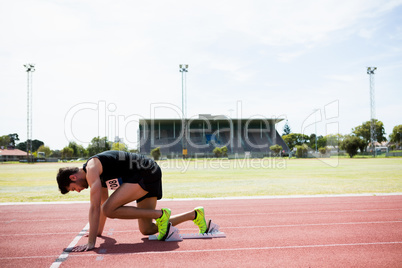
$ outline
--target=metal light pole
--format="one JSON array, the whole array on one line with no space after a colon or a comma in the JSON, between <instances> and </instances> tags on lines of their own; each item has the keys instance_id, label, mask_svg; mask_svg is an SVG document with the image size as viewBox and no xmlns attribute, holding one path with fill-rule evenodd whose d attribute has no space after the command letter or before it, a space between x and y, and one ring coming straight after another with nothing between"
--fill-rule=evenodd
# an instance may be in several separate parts
<instances>
[{"instance_id":1,"label":"metal light pole","mask_svg":"<svg viewBox=\"0 0 402 268\"><path fill-rule=\"evenodd\" d=\"M315 151L317 154L317 123L316 114L318 110L319 112L319 109L315 109L313 110L315 114Z\"/></svg>"},{"instance_id":2,"label":"metal light pole","mask_svg":"<svg viewBox=\"0 0 402 268\"><path fill-rule=\"evenodd\" d=\"M370 132L371 146L373 151L373 155L374 157L376 156L375 145L375 143L374 145L376 139L375 134L375 122L374 124L375 116L375 105L374 78L374 71L378 68L376 67L367 67L367 74L369 75L370 79L370 99L371 117Z\"/></svg>"},{"instance_id":3,"label":"metal light pole","mask_svg":"<svg viewBox=\"0 0 402 268\"><path fill-rule=\"evenodd\" d=\"M186 133L187 128L186 126L187 106L187 102L186 97L187 95L185 87L185 73L189 72L188 71L188 67L190 67L186 64L180 64L179 67L179 71L181 72L182 76L182 115L183 125L183 129L182 150L183 158L185 158L186 157L188 152L187 153Z\"/></svg>"},{"instance_id":4,"label":"metal light pole","mask_svg":"<svg viewBox=\"0 0 402 268\"><path fill-rule=\"evenodd\" d=\"M27 150L27 162L33 162L32 151L32 74L35 70L35 65L30 63L23 65L26 69L27 75L27 142L26 146Z\"/></svg>"},{"instance_id":5,"label":"metal light pole","mask_svg":"<svg viewBox=\"0 0 402 268\"><path fill-rule=\"evenodd\" d=\"M179 70L182 74L182 114L184 119L186 117L187 109L187 102L186 104L187 99L187 95L185 87L185 73L189 72L188 71L188 67L190 67L186 64L187 65L180 64L179 66Z\"/></svg>"}]
</instances>

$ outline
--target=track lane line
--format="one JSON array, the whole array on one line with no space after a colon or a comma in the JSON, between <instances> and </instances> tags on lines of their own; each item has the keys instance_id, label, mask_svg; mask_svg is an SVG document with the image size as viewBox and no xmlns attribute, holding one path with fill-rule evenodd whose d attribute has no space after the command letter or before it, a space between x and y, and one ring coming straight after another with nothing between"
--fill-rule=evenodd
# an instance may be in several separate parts
<instances>
[{"instance_id":1,"label":"track lane line","mask_svg":"<svg viewBox=\"0 0 402 268\"><path fill-rule=\"evenodd\" d=\"M385 224L402 223L402 218L401 220L383 221L356 222L347 222L325 223L317 223L295 224L276 225L258 226L240 226L242 227L234 226L223 226L220 228L227 229L238 229L245 228L249 229L256 228L273 228L292 227L315 226L320 226L343 225L350 225L373 224ZM72 234L75 232L59 233L38 233L16 234L0 234L0 237L25 236L36 236L53 235L68 234ZM124 233L141 232L137 229L127 231L125 230L113 230L114 233ZM195 230L194 228L179 228L180 231ZM108 235L112 235L109 232Z\"/></svg>"},{"instance_id":2,"label":"track lane line","mask_svg":"<svg viewBox=\"0 0 402 268\"><path fill-rule=\"evenodd\" d=\"M237 216L258 215L266 215L289 214L311 214L318 213L316 214L324 213L322 214L329 213L345 213L368 212L373 212L396 211L402 211L402 208L393 208L389 209L363 209L341 210L328 210L306 211L284 211L268 212L246 213L217 213L207 214L211 217L216 216ZM39 219L25 220L14 219L10 220L0 220L0 224L4 223L4 224L24 222L48 222L50 219ZM78 219L64 218L58 218L50 220L54 221L74 221Z\"/></svg>"},{"instance_id":3,"label":"track lane line","mask_svg":"<svg viewBox=\"0 0 402 268\"><path fill-rule=\"evenodd\" d=\"M68 246L62 253L53 263L50 267L51 268L58 268L67 258L73 247L76 246L76 245L81 238L81 237L85 235L89 228L89 221L86 225L73 240Z\"/></svg>"},{"instance_id":4,"label":"track lane line","mask_svg":"<svg viewBox=\"0 0 402 268\"><path fill-rule=\"evenodd\" d=\"M111 255L109 256L118 255L135 255L158 254L171 254L192 253L215 252L245 251L256 250L269 250L292 249L319 248L332 247L343 247L350 246L348 247L359 246L365 246L398 245L402 245L402 241L385 241L381 242L376 242L354 243L328 244L297 245L279 246L258 247L238 248L218 248L210 249L188 250L156 251L140 252L118 253L107 253L104 255ZM0 260L13 259L32 259L37 258L54 257L52 256L26 256L24 257L8 257L0 258ZM77 254L73 257L88 257L99 256L99 253L91 253L89 254ZM53 267L59 267L61 263L56 266L50 266Z\"/></svg>"}]
</instances>

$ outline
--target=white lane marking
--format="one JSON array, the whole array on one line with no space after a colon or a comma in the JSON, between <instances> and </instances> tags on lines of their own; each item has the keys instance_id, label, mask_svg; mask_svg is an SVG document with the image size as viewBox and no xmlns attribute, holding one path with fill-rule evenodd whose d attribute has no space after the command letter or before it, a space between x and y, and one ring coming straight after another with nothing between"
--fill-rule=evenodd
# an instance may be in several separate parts
<instances>
[{"instance_id":1,"label":"white lane marking","mask_svg":"<svg viewBox=\"0 0 402 268\"><path fill-rule=\"evenodd\" d=\"M402 192L397 192L393 193L373 193L351 194L328 194L306 195L290 195L268 196L242 196L226 197L204 198L186 198L164 199L159 202L168 201L177 201L181 202L185 201L212 200L210 201L219 200L233 200L240 199L238 200L249 199L279 199L302 198L316 198L339 197L367 197L394 196L398 196L402 195ZM17 205L41 205L74 204L82 204L84 203L89 204L89 201L54 201L52 202L10 202L0 203L0 206Z\"/></svg>"},{"instance_id":2,"label":"white lane marking","mask_svg":"<svg viewBox=\"0 0 402 268\"><path fill-rule=\"evenodd\" d=\"M50 267L51 268L56 268L60 266L67 258L73 247L76 246L76 245L81 238L81 237L85 235L89 228L89 221L86 225L80 232L73 240L63 252L53 263Z\"/></svg>"},{"instance_id":3,"label":"white lane marking","mask_svg":"<svg viewBox=\"0 0 402 268\"><path fill-rule=\"evenodd\" d=\"M402 223L402 219L398 220L388 221L382 221L360 222L350 222L328 223L323 223L295 224L277 225L255 226L224 226L223 229L240 229L245 228L249 229L258 228L274 228L291 227L314 226L320 226L343 225L350 225L373 224L383 224ZM0 237L19 236L38 236L53 235L68 234L74 232L70 232L66 233L39 233L17 234L0 234ZM123 230L119 231L113 231L113 233L109 233L106 235L111 235L114 233L126 233L139 232L139 230ZM190 230L194 230L194 228L180 228L181 231Z\"/></svg>"},{"instance_id":4,"label":"white lane marking","mask_svg":"<svg viewBox=\"0 0 402 268\"><path fill-rule=\"evenodd\" d=\"M247 213L218 213L210 214L210 216L235 216L258 215L266 215L289 214L299 214L330 213L344 213L367 212L373 212L396 211L401 211L402 209L402 208L394 208L390 209L362 209L340 210L327 210L319 211L321 210L315 211L277 211L265 212L251 213L253 212ZM47 222L50 220L48 219L43 219L25 220L21 220L13 219L12 221L13 223L24 222ZM68 219L59 218L57 219L51 219L54 221L60 221L77 220L75 219L68 218ZM0 223L6 223L4 224L10 223L10 220L2 221L0 219Z\"/></svg>"},{"instance_id":5,"label":"white lane marking","mask_svg":"<svg viewBox=\"0 0 402 268\"><path fill-rule=\"evenodd\" d=\"M402 244L402 241L391 241L387 242L376 242L354 243L330 244L302 245L275 246L265 247L258 247L236 248L213 248L209 249L189 250L182 250L164 251L156 252L158 251L140 252L116 253L109 253L110 256L117 255L135 255L158 254L175 254L213 252L245 251L256 250L263 250L298 249L314 248L335 247L350 247L357 246L396 245ZM27 256L23 257L8 257L0 258L0 260L27 259L42 258L54 257L52 256ZM96 252L91 254L79 254L73 256L75 257L87 257L100 256ZM58 267L57 265L53 267Z\"/></svg>"}]
</instances>

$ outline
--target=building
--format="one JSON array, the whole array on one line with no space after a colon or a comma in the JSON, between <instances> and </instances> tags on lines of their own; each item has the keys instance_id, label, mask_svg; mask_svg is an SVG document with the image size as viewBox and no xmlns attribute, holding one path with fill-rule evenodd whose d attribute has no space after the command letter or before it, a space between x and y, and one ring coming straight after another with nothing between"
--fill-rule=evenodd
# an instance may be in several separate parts
<instances>
[{"instance_id":1,"label":"building","mask_svg":"<svg viewBox=\"0 0 402 268\"><path fill-rule=\"evenodd\" d=\"M192 157L213 156L212 150L216 147L221 147L226 146L228 150L228 155L234 157L241 157L245 156L258 157L268 156L272 153L269 147L277 144L281 146L287 154L290 150L275 128L275 125L284 119L250 118L252 119L232 119L221 115L215 116L208 114L200 114L198 118L194 119L141 119L139 123L138 144L138 148L142 154L149 154L152 149L159 147L161 151L162 155L169 157L178 157L185 155Z\"/></svg>"},{"instance_id":2,"label":"building","mask_svg":"<svg viewBox=\"0 0 402 268\"><path fill-rule=\"evenodd\" d=\"M17 149L12 149L8 148L10 149L0 149L0 161L15 161L26 160L27 158L27 153L24 151Z\"/></svg>"}]
</instances>

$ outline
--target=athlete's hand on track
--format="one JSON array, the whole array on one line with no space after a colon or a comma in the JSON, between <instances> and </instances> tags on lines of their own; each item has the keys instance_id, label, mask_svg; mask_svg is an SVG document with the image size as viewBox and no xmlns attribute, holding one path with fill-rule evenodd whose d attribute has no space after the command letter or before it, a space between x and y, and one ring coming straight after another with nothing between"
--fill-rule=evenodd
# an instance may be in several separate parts
<instances>
[{"instance_id":1,"label":"athlete's hand on track","mask_svg":"<svg viewBox=\"0 0 402 268\"><path fill-rule=\"evenodd\" d=\"M79 252L86 251L90 250L94 248L94 245L88 244L84 244L86 245L75 246L72 250L72 252Z\"/></svg>"}]
</instances>

